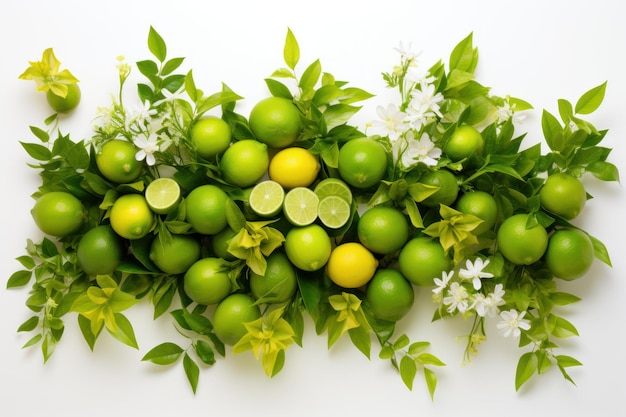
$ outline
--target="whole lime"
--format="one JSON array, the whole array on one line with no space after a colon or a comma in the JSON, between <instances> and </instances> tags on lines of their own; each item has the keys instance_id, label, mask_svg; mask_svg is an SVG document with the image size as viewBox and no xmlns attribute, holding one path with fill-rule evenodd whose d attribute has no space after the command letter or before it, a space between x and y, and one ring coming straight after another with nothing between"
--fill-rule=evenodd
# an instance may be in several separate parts
<instances>
[{"instance_id":1,"label":"whole lime","mask_svg":"<svg viewBox=\"0 0 626 417\"><path fill-rule=\"evenodd\" d=\"M300 112L297 106L291 101L284 98L271 96L261 100L252 109L249 116L249 127L257 139L268 146L274 148L284 148L294 143L297 139L301 129Z\"/></svg>"},{"instance_id":2,"label":"whole lime","mask_svg":"<svg viewBox=\"0 0 626 417\"><path fill-rule=\"evenodd\" d=\"M409 223L406 216L399 210L393 207L387 206L375 206L365 211L362 215L358 222L357 229L358 238L363 245L373 252L379 254L386 255L400 250L407 241L409 236Z\"/></svg>"},{"instance_id":3,"label":"whole lime","mask_svg":"<svg viewBox=\"0 0 626 417\"><path fill-rule=\"evenodd\" d=\"M196 261L186 270L183 280L183 284L184 290L191 300L199 304L206 305L210 305L217 304L230 294L232 286L229 276L230 267L223 259L212 257L207 257Z\"/></svg>"},{"instance_id":4,"label":"whole lime","mask_svg":"<svg viewBox=\"0 0 626 417\"><path fill-rule=\"evenodd\" d=\"M550 212L560 216L568 220L571 220L578 216L585 206L587 198L586 190L580 180L570 174L564 173L557 173L549 176L540 190L540 201L543 208Z\"/></svg>"},{"instance_id":5,"label":"whole lime","mask_svg":"<svg viewBox=\"0 0 626 417\"><path fill-rule=\"evenodd\" d=\"M414 290L412 284L398 271L394 269L379 269L371 280L367 285L365 297L374 316L381 320L392 321L398 321L407 314L413 305L414 301Z\"/></svg>"},{"instance_id":6,"label":"whole lime","mask_svg":"<svg viewBox=\"0 0 626 417\"><path fill-rule=\"evenodd\" d=\"M215 333L222 342L227 345L234 345L248 332L243 323L248 323L257 320L262 316L259 307L255 304L255 300L251 296L241 293L233 293L224 298L217 306L214 312L213 319L213 328Z\"/></svg>"},{"instance_id":7,"label":"whole lime","mask_svg":"<svg viewBox=\"0 0 626 417\"><path fill-rule=\"evenodd\" d=\"M344 181L356 188L363 189L372 187L378 184L383 178L386 173L388 163L387 154L382 145L370 138L365 138L351 139L343 145L339 150L338 163L338 170L341 177Z\"/></svg>"},{"instance_id":8,"label":"whole lime","mask_svg":"<svg viewBox=\"0 0 626 417\"><path fill-rule=\"evenodd\" d=\"M184 273L201 257L201 246L199 240L190 235L178 235L174 234L164 237L159 234L152 242L150 248L149 257L160 270L167 274L175 275Z\"/></svg>"},{"instance_id":9,"label":"whole lime","mask_svg":"<svg viewBox=\"0 0 626 417\"><path fill-rule=\"evenodd\" d=\"M281 303L289 301L295 293L297 288L297 277L295 269L283 252L279 251L273 251L267 258L267 264L264 276L250 271L249 280L251 293L256 299L268 303Z\"/></svg>"},{"instance_id":10,"label":"whole lime","mask_svg":"<svg viewBox=\"0 0 626 417\"><path fill-rule=\"evenodd\" d=\"M538 223L528 227L529 214L519 213L511 216L505 219L500 226L497 232L497 240L498 250L512 263L520 265L529 265L537 261L543 256L548 244L548 235L546 229Z\"/></svg>"},{"instance_id":11,"label":"whole lime","mask_svg":"<svg viewBox=\"0 0 626 417\"><path fill-rule=\"evenodd\" d=\"M47 192L37 199L31 211L31 214L36 224L41 231L52 236L61 237L67 236L76 232L81 228L86 214L85 209L79 199L72 194L61 191L54 191L52 192Z\"/></svg>"},{"instance_id":12,"label":"whole lime","mask_svg":"<svg viewBox=\"0 0 626 417\"><path fill-rule=\"evenodd\" d=\"M186 219L196 232L208 235L213 235L223 230L227 226L226 207L229 197L220 187L210 184L205 184L195 188L186 196Z\"/></svg>"},{"instance_id":13,"label":"whole lime","mask_svg":"<svg viewBox=\"0 0 626 417\"><path fill-rule=\"evenodd\" d=\"M566 280L572 280L581 277L589 270L593 263L594 257L594 250L592 241L587 234L577 229L559 229L550 236L545 254L545 261L550 271L557 277Z\"/></svg>"},{"instance_id":14,"label":"whole lime","mask_svg":"<svg viewBox=\"0 0 626 417\"><path fill-rule=\"evenodd\" d=\"M124 249L119 237L109 225L101 225L88 230L81 238L77 247L77 259L84 272L91 276L112 274L115 271L123 259Z\"/></svg>"},{"instance_id":15,"label":"whole lime","mask_svg":"<svg viewBox=\"0 0 626 417\"><path fill-rule=\"evenodd\" d=\"M452 259L444 250L439 241L425 236L418 236L408 241L401 250L398 257L398 263L400 272L412 283L419 286L428 287L434 285L434 279L441 277L443 271L449 271L452 267Z\"/></svg>"}]
</instances>

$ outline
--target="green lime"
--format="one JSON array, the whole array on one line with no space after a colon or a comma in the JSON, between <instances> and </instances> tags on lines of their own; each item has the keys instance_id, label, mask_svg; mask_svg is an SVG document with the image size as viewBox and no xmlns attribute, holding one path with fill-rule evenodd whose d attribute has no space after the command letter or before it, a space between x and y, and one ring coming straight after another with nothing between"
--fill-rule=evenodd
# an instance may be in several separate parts
<instances>
[{"instance_id":1,"label":"green lime","mask_svg":"<svg viewBox=\"0 0 626 417\"><path fill-rule=\"evenodd\" d=\"M408 313L412 307L414 302L414 290L412 284L398 271L394 269L379 269L367 285L366 292L366 299L375 317L388 321L398 321Z\"/></svg>"},{"instance_id":2,"label":"green lime","mask_svg":"<svg viewBox=\"0 0 626 417\"><path fill-rule=\"evenodd\" d=\"M78 261L84 272L91 276L112 274L115 271L122 260L124 253L124 247L119 237L109 225L101 225L91 229L83 235L78 244L76 253Z\"/></svg>"},{"instance_id":3,"label":"green lime","mask_svg":"<svg viewBox=\"0 0 626 417\"><path fill-rule=\"evenodd\" d=\"M323 225L332 229L338 229L345 225L349 220L351 212L349 203L341 197L330 195L320 200L318 206L318 216Z\"/></svg>"},{"instance_id":4,"label":"green lime","mask_svg":"<svg viewBox=\"0 0 626 417\"><path fill-rule=\"evenodd\" d=\"M378 205L368 209L361 216L358 222L357 233L360 242L371 251L378 254L387 255L395 252L401 249L408 240L410 232L410 226L406 215L394 207Z\"/></svg>"},{"instance_id":5,"label":"green lime","mask_svg":"<svg viewBox=\"0 0 626 417\"><path fill-rule=\"evenodd\" d=\"M53 191L42 195L36 202L31 211L34 220L41 231L52 236L63 237L77 232L83 224L85 218L86 212L80 200L72 194L65 192L60 192Z\"/></svg>"},{"instance_id":6,"label":"green lime","mask_svg":"<svg viewBox=\"0 0 626 417\"><path fill-rule=\"evenodd\" d=\"M79 86L75 83L67 85L67 95L63 97L56 95L52 90L48 90L46 94L46 98L48 103L53 110L59 113L67 113L77 107L81 99L81 91Z\"/></svg>"},{"instance_id":7,"label":"green lime","mask_svg":"<svg viewBox=\"0 0 626 417\"><path fill-rule=\"evenodd\" d=\"M249 199L250 208L258 215L264 217L271 217L277 215L281 210L285 196L285 192L282 186L277 182L270 180L265 180L255 185L250 192Z\"/></svg>"},{"instance_id":8,"label":"green lime","mask_svg":"<svg viewBox=\"0 0 626 417\"><path fill-rule=\"evenodd\" d=\"M330 237L323 227L317 224L312 224L307 226L290 228L285 237L284 247L287 256L292 264L303 271L317 271L326 265L330 256L332 249L332 245Z\"/></svg>"},{"instance_id":9,"label":"green lime","mask_svg":"<svg viewBox=\"0 0 626 417\"><path fill-rule=\"evenodd\" d=\"M215 234L223 230L227 225L226 208L229 197L220 187L210 184L204 184L193 189L186 197L186 221L191 224L195 231L202 234L211 235Z\"/></svg>"},{"instance_id":10,"label":"green lime","mask_svg":"<svg viewBox=\"0 0 626 417\"><path fill-rule=\"evenodd\" d=\"M119 139L115 139L107 142L100 148L95 158L97 167L103 176L109 180L116 183L130 183L134 181L141 175L143 168L143 164L137 160L135 156L138 150L133 144L125 140Z\"/></svg>"},{"instance_id":11,"label":"green lime","mask_svg":"<svg viewBox=\"0 0 626 417\"><path fill-rule=\"evenodd\" d=\"M229 276L230 267L223 259L211 257L207 257L198 260L189 267L184 276L183 281L184 291L192 301L204 305L212 305L218 303L231 293L232 285Z\"/></svg>"},{"instance_id":12,"label":"green lime","mask_svg":"<svg viewBox=\"0 0 626 417\"><path fill-rule=\"evenodd\" d=\"M317 196L321 201L324 197L331 196L335 196L339 197L343 199L350 204L353 198L352 193L348 185L343 181L337 178L331 178L326 178L322 180L315 186L314 191Z\"/></svg>"},{"instance_id":13,"label":"green lime","mask_svg":"<svg viewBox=\"0 0 626 417\"><path fill-rule=\"evenodd\" d=\"M297 289L297 275L294 267L282 251L275 251L267 257L267 265L264 276L257 274L251 271L249 277L250 289L253 296L261 302L268 303L281 303L289 301L293 296Z\"/></svg>"},{"instance_id":14,"label":"green lime","mask_svg":"<svg viewBox=\"0 0 626 417\"><path fill-rule=\"evenodd\" d=\"M150 208L157 214L165 214L169 213L175 209L179 202L181 194L180 188L177 182L170 178L157 178L148 184L145 191L145 198Z\"/></svg>"},{"instance_id":15,"label":"green lime","mask_svg":"<svg viewBox=\"0 0 626 417\"><path fill-rule=\"evenodd\" d=\"M284 199L283 211L288 221L292 224L298 226L305 226L311 224L317 219L318 213L319 198L311 189L304 187L297 187L287 192Z\"/></svg>"},{"instance_id":16,"label":"green lime","mask_svg":"<svg viewBox=\"0 0 626 417\"><path fill-rule=\"evenodd\" d=\"M150 248L149 257L160 270L167 274L181 274L186 272L201 256L201 245L199 240L190 235L178 235L172 234L171 236L165 237L160 234L152 241Z\"/></svg>"},{"instance_id":17,"label":"green lime","mask_svg":"<svg viewBox=\"0 0 626 417\"><path fill-rule=\"evenodd\" d=\"M216 307L213 317L213 322L214 332L223 343L227 345L234 345L248 332L243 323L253 322L261 317L261 313L259 308L252 297L241 293L233 293L224 298Z\"/></svg>"}]
</instances>

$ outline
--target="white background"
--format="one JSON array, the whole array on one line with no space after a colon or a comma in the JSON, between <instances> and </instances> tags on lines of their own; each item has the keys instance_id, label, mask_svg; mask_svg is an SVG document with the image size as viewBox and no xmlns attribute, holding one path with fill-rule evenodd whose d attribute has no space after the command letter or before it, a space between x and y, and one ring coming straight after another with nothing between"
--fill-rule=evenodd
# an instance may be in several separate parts
<instances>
[{"instance_id":1,"label":"white background","mask_svg":"<svg viewBox=\"0 0 626 417\"><path fill-rule=\"evenodd\" d=\"M526 99L536 107L519 129L529 132L525 144L541 142L540 117L542 107L556 114L556 99L566 98L573 102L588 89L609 80L605 103L590 119L598 127L611 129L603 145L614 148L610 158L626 176L624 45L626 38L622 7L619 1L370 1L160 1L138 2L111 0L98 3L86 1L7 0L0 7L0 95L3 201L0 205L3 236L0 282L0 415L102 416L111 415L329 416L350 415L366 411L371 415L510 416L537 415L586 416L600 411L605 416L623 415L625 326L626 263L623 248L625 199L622 185L584 178L589 192L595 197L575 222L602 240L612 254L613 269L596 261L587 277L561 287L582 297L583 301L561 311L579 329L580 337L564 340L560 352L578 358L585 366L569 370L578 386L566 383L555 368L515 393L514 386L515 365L522 352L513 340L501 337L489 322L488 339L470 366L461 366L464 345L455 339L469 329L470 322L457 321L429 323L433 308L427 291L420 292L411 315L398 326L414 340L430 340L433 352L448 364L438 371L439 383L434 403L429 398L423 380L417 378L413 392L405 388L396 372L373 351L369 361L345 339L328 351L325 336L316 336L309 321L303 348L295 346L288 351L285 369L270 381L250 353L228 356L210 369L202 369L197 395L190 391L180 364L165 370L139 360L152 347L167 340L184 344L167 318L152 322L151 307L143 304L128 311L141 349L133 350L102 334L93 353L84 343L72 316L68 317L66 333L51 360L44 366L39 348L21 350L30 335L16 333L16 329L30 314L24 305L27 289L5 290L6 279L21 266L14 259L24 253L25 239L41 237L29 214L33 201L30 196L39 184L37 172L26 165L30 160L17 141L33 141L28 125L39 125L50 113L42 94L36 93L33 82L17 80L29 60L39 60L43 49L52 46L64 66L80 79L84 98L79 109L62 121L61 128L76 140L87 137L98 106L107 106L117 89L116 55L125 55L130 62L150 58L145 42L150 24L167 40L169 57L187 56L183 69L193 68L197 85L209 93L219 90L222 81L246 98L236 109L246 115L253 103L268 94L263 79L282 64L282 48L288 26L293 30L303 51L300 70L319 57L324 70L380 96L365 106L355 121L361 124L375 117L375 106L395 96L385 89L380 75L399 61L394 48L401 41L423 51L421 62L428 67L440 58L446 61L453 46L472 31L480 53L477 78L499 95L509 94ZM138 80L137 70L129 82Z\"/></svg>"}]
</instances>

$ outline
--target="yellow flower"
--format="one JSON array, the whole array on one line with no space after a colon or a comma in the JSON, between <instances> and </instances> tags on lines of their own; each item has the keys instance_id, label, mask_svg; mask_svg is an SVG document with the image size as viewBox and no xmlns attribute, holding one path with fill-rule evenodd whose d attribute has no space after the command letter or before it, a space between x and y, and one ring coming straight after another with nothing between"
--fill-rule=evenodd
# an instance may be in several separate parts
<instances>
[{"instance_id":1,"label":"yellow flower","mask_svg":"<svg viewBox=\"0 0 626 417\"><path fill-rule=\"evenodd\" d=\"M72 75L68 69L60 70L60 62L55 56L52 48L48 48L43 53L41 61L29 61L30 65L19 77L19 79L30 80L34 80L37 86L37 91L41 91L45 92L50 91L56 95L63 98L67 97L68 85L77 83L79 80Z\"/></svg>"}]
</instances>

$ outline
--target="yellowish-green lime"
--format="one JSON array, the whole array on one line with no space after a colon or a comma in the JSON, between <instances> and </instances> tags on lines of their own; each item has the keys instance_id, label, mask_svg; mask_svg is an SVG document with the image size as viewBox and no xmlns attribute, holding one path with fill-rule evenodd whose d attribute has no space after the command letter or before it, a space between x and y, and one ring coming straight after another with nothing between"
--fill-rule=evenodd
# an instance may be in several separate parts
<instances>
[{"instance_id":1,"label":"yellowish-green lime","mask_svg":"<svg viewBox=\"0 0 626 417\"><path fill-rule=\"evenodd\" d=\"M177 206L180 200L181 190L180 192L180 187L174 179L168 178L157 178L148 185L145 191L145 198L151 210L158 214L166 214L172 212Z\"/></svg>"},{"instance_id":2,"label":"yellowish-green lime","mask_svg":"<svg viewBox=\"0 0 626 417\"><path fill-rule=\"evenodd\" d=\"M272 180L266 180L258 183L252 189L249 196L249 201L250 207L257 215L265 217L271 217L277 215L281 210L285 196L285 192L282 186L278 183Z\"/></svg>"},{"instance_id":3,"label":"yellowish-green lime","mask_svg":"<svg viewBox=\"0 0 626 417\"><path fill-rule=\"evenodd\" d=\"M314 191L317 196L321 200L328 196L336 196L344 199L349 205L352 201L352 193L348 185L343 181L337 178L334 178L326 178L322 180L315 186Z\"/></svg>"},{"instance_id":4,"label":"yellowish-green lime","mask_svg":"<svg viewBox=\"0 0 626 417\"><path fill-rule=\"evenodd\" d=\"M350 217L350 204L340 196L330 195L321 199L318 206L318 216L321 222L327 227L332 229L336 229L340 228L346 224Z\"/></svg>"},{"instance_id":5,"label":"yellowish-green lime","mask_svg":"<svg viewBox=\"0 0 626 417\"><path fill-rule=\"evenodd\" d=\"M312 224L317 219L318 213L319 198L311 189L304 187L297 187L288 191L285 196L283 207L283 211L288 221L292 224L298 226L304 226Z\"/></svg>"}]
</instances>

